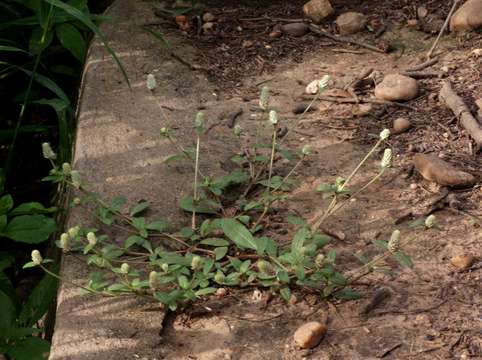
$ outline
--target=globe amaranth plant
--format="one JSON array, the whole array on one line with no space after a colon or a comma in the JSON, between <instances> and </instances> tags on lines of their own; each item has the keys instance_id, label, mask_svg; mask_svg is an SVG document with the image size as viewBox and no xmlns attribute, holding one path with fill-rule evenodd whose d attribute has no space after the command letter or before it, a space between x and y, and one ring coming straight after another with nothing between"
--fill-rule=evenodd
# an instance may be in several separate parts
<instances>
[{"instance_id":1,"label":"globe amaranth plant","mask_svg":"<svg viewBox=\"0 0 482 360\"><path fill-rule=\"evenodd\" d=\"M215 292L220 288L267 288L289 300L293 291L317 292L322 298L355 299L361 295L350 287L354 281L374 271L388 271L379 264L392 255L402 266L413 266L411 259L402 249L414 239L402 241L400 232L395 229L389 241L374 240L374 244L381 249L381 253L371 259L363 254L356 254L363 264L346 274L341 272L336 263L336 250L325 250L332 239L318 229L324 221L342 208L344 204L379 179L391 165L392 155L389 149L385 150L377 174L357 190L353 191L347 187L362 167L391 134L386 129L381 132L379 139L346 179L340 177L332 184L324 184L317 189L325 199L331 199L327 207L320 206L311 224L299 217L287 213L285 222L295 227L289 244L267 235L274 202L285 200L293 184L293 174L311 155L310 147L305 146L295 154L282 146L284 138L278 134L281 121L278 114L269 107L268 88L263 88L260 99L260 109L265 115L270 134L268 143L255 143L247 150L242 150L230 159L239 167L223 176L213 177L203 174L200 168L205 121L203 113L197 113L193 126L196 135L194 147L188 148L179 143L173 130L165 126L160 131L160 135L171 143L176 153L165 158L165 162L185 161L192 165L194 182L191 194L181 199L180 208L192 216L189 226L175 229L164 219L146 218L143 213L149 206L148 202L142 201L127 207L125 198L117 197L108 201L89 189L81 174L67 163L56 165L51 149L43 152L54 166L46 180L72 187L78 196L72 200L72 206L85 206L98 224L79 224L62 234L56 244L64 251L84 254L87 263L97 270L92 273L87 284L80 285L83 291L108 296L134 295L152 297L172 310ZM39 252L33 252L31 261L26 267L38 266L50 273L48 265ZM249 133L238 125L234 129L234 134L242 142L250 137ZM101 229L106 226L114 227L119 236L114 240ZM147 84L149 91L155 91L155 82L150 75ZM283 170L281 164L283 158L293 164L289 170ZM319 88L321 94L326 85L325 81Z\"/></svg>"}]
</instances>

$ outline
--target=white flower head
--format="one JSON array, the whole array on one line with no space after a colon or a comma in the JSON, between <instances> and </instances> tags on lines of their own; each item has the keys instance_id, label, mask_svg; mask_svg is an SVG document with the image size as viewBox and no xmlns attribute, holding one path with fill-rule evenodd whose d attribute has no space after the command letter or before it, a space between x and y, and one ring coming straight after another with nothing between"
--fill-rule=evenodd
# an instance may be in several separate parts
<instances>
[{"instance_id":1,"label":"white flower head","mask_svg":"<svg viewBox=\"0 0 482 360\"><path fill-rule=\"evenodd\" d=\"M163 263L161 266L161 269L165 272L167 272L169 269L169 265L167 263Z\"/></svg>"},{"instance_id":2,"label":"white flower head","mask_svg":"<svg viewBox=\"0 0 482 360\"><path fill-rule=\"evenodd\" d=\"M276 111L275 110L271 110L269 113L269 122L273 125L277 125L278 123L278 115Z\"/></svg>"},{"instance_id":3,"label":"white flower head","mask_svg":"<svg viewBox=\"0 0 482 360\"><path fill-rule=\"evenodd\" d=\"M303 156L307 156L311 154L312 152L312 150L311 146L307 145L304 145L302 149L302 151L301 151Z\"/></svg>"},{"instance_id":4,"label":"white flower head","mask_svg":"<svg viewBox=\"0 0 482 360\"><path fill-rule=\"evenodd\" d=\"M73 200L73 204L76 205L80 205L81 203L81 199L79 197L75 197Z\"/></svg>"},{"instance_id":5,"label":"white flower head","mask_svg":"<svg viewBox=\"0 0 482 360\"><path fill-rule=\"evenodd\" d=\"M261 90L259 101L259 105L261 109L265 111L268 109L269 103L269 89L267 86L263 86L263 87Z\"/></svg>"},{"instance_id":6,"label":"white flower head","mask_svg":"<svg viewBox=\"0 0 482 360\"><path fill-rule=\"evenodd\" d=\"M243 131L242 127L238 124L235 125L233 130L235 135L239 137L242 133Z\"/></svg>"},{"instance_id":7,"label":"white flower head","mask_svg":"<svg viewBox=\"0 0 482 360\"><path fill-rule=\"evenodd\" d=\"M80 229L80 227L78 226L73 227L69 228L67 232L69 236L71 239L75 239L79 233Z\"/></svg>"},{"instance_id":8,"label":"white flower head","mask_svg":"<svg viewBox=\"0 0 482 360\"><path fill-rule=\"evenodd\" d=\"M45 159L52 160L56 160L57 156L50 146L50 143L46 142L45 142L43 143L42 144L42 150L43 156Z\"/></svg>"},{"instance_id":9,"label":"white flower head","mask_svg":"<svg viewBox=\"0 0 482 360\"><path fill-rule=\"evenodd\" d=\"M59 246L62 250L66 251L69 251L70 249L70 238L69 234L65 233L62 233L60 237L59 244L61 245Z\"/></svg>"},{"instance_id":10,"label":"white flower head","mask_svg":"<svg viewBox=\"0 0 482 360\"><path fill-rule=\"evenodd\" d=\"M199 269L202 265L202 261L201 257L196 255L196 256L193 257L191 263L191 269L194 270L199 270Z\"/></svg>"},{"instance_id":11,"label":"white flower head","mask_svg":"<svg viewBox=\"0 0 482 360\"><path fill-rule=\"evenodd\" d=\"M159 281L158 274L156 271L151 271L149 274L149 287L153 290L157 289L158 285L159 285Z\"/></svg>"},{"instance_id":12,"label":"white flower head","mask_svg":"<svg viewBox=\"0 0 482 360\"><path fill-rule=\"evenodd\" d=\"M72 183L75 188L79 189L81 185L81 177L79 171L75 170L72 170L70 174Z\"/></svg>"},{"instance_id":13,"label":"white flower head","mask_svg":"<svg viewBox=\"0 0 482 360\"><path fill-rule=\"evenodd\" d=\"M148 74L147 77L146 85L149 90L152 91L157 87L157 82L155 76L152 74Z\"/></svg>"},{"instance_id":14,"label":"white flower head","mask_svg":"<svg viewBox=\"0 0 482 360\"><path fill-rule=\"evenodd\" d=\"M325 255L323 253L319 253L316 257L315 259L315 263L318 267L322 267L325 261Z\"/></svg>"},{"instance_id":15,"label":"white flower head","mask_svg":"<svg viewBox=\"0 0 482 360\"><path fill-rule=\"evenodd\" d=\"M130 270L130 268L129 264L126 263L122 263L121 267L120 268L120 272L123 274L128 274Z\"/></svg>"},{"instance_id":16,"label":"white flower head","mask_svg":"<svg viewBox=\"0 0 482 360\"><path fill-rule=\"evenodd\" d=\"M62 164L62 170L64 175L70 175L70 174L72 170L70 163L65 162L65 163Z\"/></svg>"},{"instance_id":17,"label":"white flower head","mask_svg":"<svg viewBox=\"0 0 482 360\"><path fill-rule=\"evenodd\" d=\"M87 239L89 244L93 246L97 244L97 238L95 234L96 233L90 232L87 235Z\"/></svg>"},{"instance_id":18,"label":"white flower head","mask_svg":"<svg viewBox=\"0 0 482 360\"><path fill-rule=\"evenodd\" d=\"M401 234L399 230L394 230L392 234L388 243L388 250L392 253L394 253L398 251L400 247L400 242Z\"/></svg>"},{"instance_id":19,"label":"white flower head","mask_svg":"<svg viewBox=\"0 0 482 360\"><path fill-rule=\"evenodd\" d=\"M431 228L435 226L436 224L436 219L435 215L431 214L425 220L425 227L427 228Z\"/></svg>"},{"instance_id":20,"label":"white flower head","mask_svg":"<svg viewBox=\"0 0 482 360\"><path fill-rule=\"evenodd\" d=\"M32 262L36 265L40 265L43 261L43 259L40 252L38 250L34 250L31 252L31 256Z\"/></svg>"},{"instance_id":21,"label":"white flower head","mask_svg":"<svg viewBox=\"0 0 482 360\"><path fill-rule=\"evenodd\" d=\"M380 132L380 136L379 134L381 140L387 140L390 135L390 130L388 129L384 129Z\"/></svg>"},{"instance_id":22,"label":"white flower head","mask_svg":"<svg viewBox=\"0 0 482 360\"><path fill-rule=\"evenodd\" d=\"M391 166L392 156L392 150L389 148L388 148L384 150L383 156L381 162L381 168L385 169Z\"/></svg>"}]
</instances>

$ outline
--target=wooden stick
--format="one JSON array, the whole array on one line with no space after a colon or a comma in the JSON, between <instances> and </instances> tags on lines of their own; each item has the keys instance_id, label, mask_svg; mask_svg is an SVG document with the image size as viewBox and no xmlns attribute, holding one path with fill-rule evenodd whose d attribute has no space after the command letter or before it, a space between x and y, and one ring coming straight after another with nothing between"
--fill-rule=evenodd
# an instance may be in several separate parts
<instances>
[{"instance_id":1,"label":"wooden stick","mask_svg":"<svg viewBox=\"0 0 482 360\"><path fill-rule=\"evenodd\" d=\"M437 46L442 35L445 31L449 23L450 19L458 4L460 0L454 0L454 2L451 9L448 14L446 19L434 43L427 54L427 59L430 59L433 53Z\"/></svg>"},{"instance_id":2,"label":"wooden stick","mask_svg":"<svg viewBox=\"0 0 482 360\"><path fill-rule=\"evenodd\" d=\"M440 72L428 71L422 72L424 71L401 71L399 74L417 79L427 78L436 77L440 78L444 75Z\"/></svg>"},{"instance_id":3,"label":"wooden stick","mask_svg":"<svg viewBox=\"0 0 482 360\"><path fill-rule=\"evenodd\" d=\"M336 36L331 34L327 32L322 30L316 26L310 23L309 27L312 32L320 36L323 36L328 38L337 42L341 42L359 46L380 53L386 53L386 51L374 46L361 42L346 37Z\"/></svg>"},{"instance_id":4,"label":"wooden stick","mask_svg":"<svg viewBox=\"0 0 482 360\"><path fill-rule=\"evenodd\" d=\"M482 147L482 127L478 122L472 115L469 109L462 99L455 93L449 81L445 81L440 91L439 96L439 100L452 110L452 111L459 120L462 125L467 131L474 140L477 145L477 149L480 150Z\"/></svg>"},{"instance_id":5,"label":"wooden stick","mask_svg":"<svg viewBox=\"0 0 482 360\"><path fill-rule=\"evenodd\" d=\"M417 110L409 105L397 102L388 101L379 99L363 98L359 97L358 99L350 98L342 98L327 96L318 96L318 100L327 101L338 103L370 103L381 104L391 106L396 106L413 110ZM305 95L302 95L304 99L312 100L312 98Z\"/></svg>"},{"instance_id":6,"label":"wooden stick","mask_svg":"<svg viewBox=\"0 0 482 360\"><path fill-rule=\"evenodd\" d=\"M419 71L424 69L437 63L438 61L437 57L432 59L430 59L420 64L416 65L411 68L410 68L405 71Z\"/></svg>"}]
</instances>

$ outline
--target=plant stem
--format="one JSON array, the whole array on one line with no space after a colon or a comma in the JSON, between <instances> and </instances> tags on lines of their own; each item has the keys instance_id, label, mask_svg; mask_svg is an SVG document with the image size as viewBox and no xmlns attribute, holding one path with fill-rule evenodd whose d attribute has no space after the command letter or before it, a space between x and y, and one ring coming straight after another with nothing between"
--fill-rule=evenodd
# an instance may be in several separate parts
<instances>
[{"instance_id":1,"label":"plant stem","mask_svg":"<svg viewBox=\"0 0 482 360\"><path fill-rule=\"evenodd\" d=\"M6 168L5 172L8 173L12 163L14 151L15 146L19 131L24 118L25 113L30 96L34 80L36 76L46 41L48 31L50 30L51 25L51 21L53 14L53 9L54 7L51 3L47 17L47 21L43 30L42 36L39 44L40 48L38 53L35 59L34 66L31 73L28 85L16 124L6 160L5 168Z\"/></svg>"},{"instance_id":2,"label":"plant stem","mask_svg":"<svg viewBox=\"0 0 482 360\"><path fill-rule=\"evenodd\" d=\"M198 176L199 164L200 142L200 137L198 132L197 137L196 143L195 164L194 185L193 205L194 205L193 211L192 214L192 229L195 230L196 228L196 212L195 210L197 205L198 199Z\"/></svg>"},{"instance_id":3,"label":"plant stem","mask_svg":"<svg viewBox=\"0 0 482 360\"><path fill-rule=\"evenodd\" d=\"M56 278L61 281L65 282L75 287L80 288L88 292L101 295L104 296L112 297L115 295L108 294L104 292L99 292L99 291L76 284L75 283L65 279L47 269L46 267L41 264L39 264L39 266L44 272L53 277Z\"/></svg>"},{"instance_id":4,"label":"plant stem","mask_svg":"<svg viewBox=\"0 0 482 360\"><path fill-rule=\"evenodd\" d=\"M376 143L365 156L355 168L345 181L340 187L337 191L340 192L345 189L348 184L358 172L360 169L382 143L384 141L380 138ZM326 219L326 218L334 213L334 209L337 203L337 198L336 193L331 202L326 210L322 214L322 215L317 218L316 216L313 224L311 227L311 231L314 232L318 230L321 225ZM373 179L367 185L362 188L363 191L369 184L373 183L377 179ZM379 178L378 174L375 178Z\"/></svg>"}]
</instances>

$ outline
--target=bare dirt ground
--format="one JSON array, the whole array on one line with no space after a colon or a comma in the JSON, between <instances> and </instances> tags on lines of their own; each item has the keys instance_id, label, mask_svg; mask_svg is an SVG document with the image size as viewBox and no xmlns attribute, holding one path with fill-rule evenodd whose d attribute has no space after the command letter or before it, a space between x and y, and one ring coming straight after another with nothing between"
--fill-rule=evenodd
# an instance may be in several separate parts
<instances>
[{"instance_id":1,"label":"bare dirt ground","mask_svg":"<svg viewBox=\"0 0 482 360\"><path fill-rule=\"evenodd\" d=\"M317 153L298 170L297 187L285 204L280 205L276 216L267 220L268 231L288 239L294 229L282 219L285 214L296 213L308 218L325 204L314 190L320 182L333 182L338 175L347 175L363 156L383 128L390 127L394 119L405 116L413 125L407 132L390 137L388 144L394 152L394 165L382 180L354 200L324 226L337 237L330 246L338 251L338 265L347 270L359 266L354 253L375 254L372 239L387 239L395 228L401 229L404 238L418 238L406 249L416 265L410 270L402 270L389 260L396 270L396 275L371 275L356 283L355 288L366 296L363 300L348 302L326 302L310 294L299 293L297 303L287 304L281 299L262 292L261 301L253 300L253 291L232 291L222 299L214 298L195 305L187 312L168 317L161 332L161 341L152 354L153 358L178 359L465 359L482 359L482 285L480 261L482 254L481 206L482 194L480 184L468 189L449 191L460 204L459 209L444 206L434 211L440 227L426 231L411 228L410 224L430 212L428 202L445 190L422 179L411 167L414 153L432 153L481 178L482 160L452 113L437 101L441 78L432 77L419 80L421 94L408 104L411 109L373 104L368 110L360 105L321 101L316 104L317 110L306 115L301 126L288 137L287 143L294 149L310 143ZM444 19L450 6L447 1L333 1L336 13L351 10L364 12L375 23L384 23L388 29L378 38L368 31L355 35L356 39L372 44L390 44L394 51L383 54L308 34L300 38L285 36L274 40L267 35L277 22L271 18L300 18L303 1L275 2L232 1L204 1L205 9L219 17L216 30L210 35L186 34L185 41L197 49L195 61L217 85L216 94L220 101L238 102L252 110L243 113L237 122L243 127L263 120L256 110L261 85L268 85L273 94L272 103L288 126L299 119L291 110L303 100L303 88L312 80L328 73L332 79L328 93L333 94L369 66L384 75L420 64L436 35L408 28L405 21L416 17L417 6L425 5L429 12ZM440 60L431 68L451 80L455 88L472 110L476 109L474 102L482 93L482 57L471 52L482 45L480 33L474 32L463 36L445 35L437 51ZM310 320L327 321L328 333L319 346L309 351L297 350L291 338L298 325ZM459 271L450 264L450 258L461 253L470 253L480 258L471 271ZM381 288L387 288L391 294L367 314L362 312ZM355 188L375 173L374 159L356 179ZM212 138L227 130L216 126L211 133ZM374 88L367 88L363 94L370 96ZM173 25L166 33L180 31ZM325 28L332 30L329 20Z\"/></svg>"}]
</instances>

